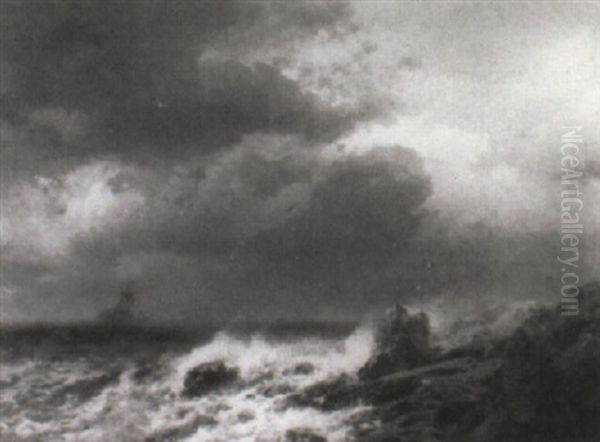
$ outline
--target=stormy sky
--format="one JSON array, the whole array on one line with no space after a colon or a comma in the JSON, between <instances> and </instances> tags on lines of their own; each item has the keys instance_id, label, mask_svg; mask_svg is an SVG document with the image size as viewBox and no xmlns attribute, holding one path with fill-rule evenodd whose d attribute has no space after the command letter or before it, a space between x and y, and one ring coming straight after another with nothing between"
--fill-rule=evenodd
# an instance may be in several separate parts
<instances>
[{"instance_id":1,"label":"stormy sky","mask_svg":"<svg viewBox=\"0 0 600 442\"><path fill-rule=\"evenodd\" d=\"M294 2L179 1L3 0L0 4L0 138L0 322L89 320L115 303L122 287L135 287L137 316L154 321L196 325L208 321L304 319L355 319L395 302L492 303L524 297L559 301L560 139L564 126L583 126L585 175L581 185L585 206L580 275L582 282L600 278L600 130L600 33L598 4L537 2L518 3Z\"/></svg>"}]
</instances>

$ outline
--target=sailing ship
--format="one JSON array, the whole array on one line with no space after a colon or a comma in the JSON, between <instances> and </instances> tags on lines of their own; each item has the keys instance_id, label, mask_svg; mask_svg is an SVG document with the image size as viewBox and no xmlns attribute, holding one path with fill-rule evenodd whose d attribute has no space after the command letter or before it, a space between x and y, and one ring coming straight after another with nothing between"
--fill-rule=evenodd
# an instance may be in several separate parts
<instances>
[{"instance_id":1,"label":"sailing ship","mask_svg":"<svg viewBox=\"0 0 600 442\"><path fill-rule=\"evenodd\" d=\"M113 326L123 326L132 325L134 319L133 310L135 300L133 291L126 289L121 292L118 303L112 308L105 311L100 314L99 319L101 323Z\"/></svg>"}]
</instances>

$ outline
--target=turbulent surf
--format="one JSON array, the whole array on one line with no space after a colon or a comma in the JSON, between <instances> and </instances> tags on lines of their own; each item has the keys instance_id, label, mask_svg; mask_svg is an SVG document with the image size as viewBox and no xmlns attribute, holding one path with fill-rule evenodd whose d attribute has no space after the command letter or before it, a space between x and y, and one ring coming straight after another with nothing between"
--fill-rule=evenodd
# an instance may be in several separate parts
<instances>
[{"instance_id":1,"label":"turbulent surf","mask_svg":"<svg viewBox=\"0 0 600 442\"><path fill-rule=\"evenodd\" d=\"M4 441L85 442L103 441L146 442L379 442L386 441L433 442L437 441L548 442L547 435L538 429L552 427L557 441L591 442L598 439L597 405L600 401L598 367L600 363L600 291L598 285L582 288L582 313L577 318L564 318L552 307L522 302L462 315L438 307L393 306L384 315L365 324L306 324L197 330L149 329L101 324L93 326L3 329L1 333L0 400L0 439ZM590 401L579 400L583 390Z\"/></svg>"}]
</instances>

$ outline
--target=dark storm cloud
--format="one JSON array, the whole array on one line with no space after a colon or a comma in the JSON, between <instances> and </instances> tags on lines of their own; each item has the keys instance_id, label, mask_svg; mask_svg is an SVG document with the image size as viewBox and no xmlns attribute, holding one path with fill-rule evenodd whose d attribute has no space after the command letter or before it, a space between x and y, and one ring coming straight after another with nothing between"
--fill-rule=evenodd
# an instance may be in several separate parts
<instances>
[{"instance_id":1,"label":"dark storm cloud","mask_svg":"<svg viewBox=\"0 0 600 442\"><path fill-rule=\"evenodd\" d=\"M412 150L396 148L392 151L376 149L365 155L347 157L336 161L329 165L323 179L316 183L311 193L310 205L291 220L260 238L265 251L273 261L290 256L299 261L311 262L314 267L311 272L324 268L330 269L329 264L347 261L366 261L374 265L381 259L405 245L419 223L418 209L431 193L430 182L422 167L421 160Z\"/></svg>"},{"instance_id":2,"label":"dark storm cloud","mask_svg":"<svg viewBox=\"0 0 600 442\"><path fill-rule=\"evenodd\" d=\"M417 154L410 149L396 148L392 150L375 149L365 155L344 157L329 165L323 177L313 187L308 204L291 218L273 229L262 232L248 242L254 253L252 272L239 286L249 289L248 303L255 308L258 315L261 310L273 311L276 316L286 305L299 316L309 316L316 313L341 317L358 316L360 312L389 302L404 293L407 278L398 278L402 273L402 262L412 259L413 239L424 212L421 206L431 193L430 181Z\"/></svg>"},{"instance_id":3,"label":"dark storm cloud","mask_svg":"<svg viewBox=\"0 0 600 442\"><path fill-rule=\"evenodd\" d=\"M8 287L19 287L20 296L32 303L42 292L45 300L36 311L43 316L71 319L89 317L112 303L112 298L122 284L133 282L140 295L138 307L143 314L156 320L179 321L284 318L303 318L318 314L344 317L361 315L367 301L371 308L393 299L405 285L399 278L402 262L411 260L412 240L423 215L421 207L432 190L418 154L406 148L376 149L364 154L340 155L324 161L318 149L306 147L298 137L250 136L232 149L215 153L213 157L181 167L176 171L133 167L114 174L103 174L107 198L118 201L133 189L143 195L143 205L129 211L127 200L120 204L128 213L120 222L68 234L67 252L48 256L34 250L40 243L34 238L31 250L5 250L9 265L2 280ZM43 237L55 232L60 236L78 220L69 221L69 201L88 201L86 188L67 176L51 201L44 195L41 217L46 227ZM81 180L98 173L92 168L76 176Z\"/></svg>"},{"instance_id":4,"label":"dark storm cloud","mask_svg":"<svg viewBox=\"0 0 600 442\"><path fill-rule=\"evenodd\" d=\"M307 138L328 139L348 128L359 118L372 114L377 110L332 108L269 65L262 62L249 66L233 60L199 60L207 50L221 47L258 45L277 28L289 39L313 33L347 18L347 8L340 3L309 7L302 2L286 7L257 2L167 1L62 1L2 2L2 66L7 75L2 87L4 124L25 133L33 152L43 157L41 144L64 157L116 153L131 158L144 153L160 157L210 151L239 140L243 133L263 132L304 134Z\"/></svg>"},{"instance_id":5,"label":"dark storm cloud","mask_svg":"<svg viewBox=\"0 0 600 442\"><path fill-rule=\"evenodd\" d=\"M548 51L523 36L525 13L507 14L506 20L467 8L409 8L360 2L108 1L0 1L2 32L0 43L0 155L0 320L87 320L113 304L122 285L135 284L137 313L155 320L195 323L206 320L301 318L354 318L392 303L447 295L472 299L529 296L553 282L556 244L552 183L530 169L556 140L546 124L544 95L550 90L581 99L583 112L588 108L588 96L547 82L555 73L557 54L576 61L589 59L570 52L580 46L577 39L556 50L544 24L539 41L548 42ZM522 125L532 136L529 145L514 135ZM598 175L594 157L588 159L589 177ZM523 118L506 117L521 105ZM589 179L590 196L599 181ZM588 235L588 250L597 243ZM588 214L595 209L586 199ZM455 20L459 10L466 20Z\"/></svg>"},{"instance_id":6,"label":"dark storm cloud","mask_svg":"<svg viewBox=\"0 0 600 442\"><path fill-rule=\"evenodd\" d=\"M247 141L214 159L169 176L153 175L144 181L142 173L137 174L138 182L133 184L143 189L146 200L143 213L137 214L124 225L124 235L131 233L131 238L122 237L116 240L119 245L130 244L129 252L163 250L183 254L215 253L227 245L255 249L272 260L303 258L318 265L319 256L339 252L344 260L352 255L363 260L377 260L371 253L381 257L403 245L416 229L420 219L419 208L431 193L431 184L418 155L410 149L396 148L392 151L377 149L363 155L350 155L325 163L316 158L318 151L307 149L297 142L281 141L271 138ZM125 173L110 181L114 191L118 193L123 182L131 180ZM281 142L281 147L276 153L264 151L263 143L274 145Z\"/></svg>"},{"instance_id":7,"label":"dark storm cloud","mask_svg":"<svg viewBox=\"0 0 600 442\"><path fill-rule=\"evenodd\" d=\"M373 296L377 303L385 303L399 294L401 262L411 260L412 241L422 216L420 208L431 192L430 182L418 156L409 149L397 148L392 151L376 149L367 154L342 157L328 164L319 163L312 152L290 143L275 153L265 153L259 144L247 144L225 154L202 172L186 173L176 184L172 179L168 193L157 194L150 189L151 201L138 220L131 219L119 229L112 229L82 236L72 244L76 262L89 262L88 268L104 271L116 263L133 261L132 270L125 266L118 276L123 280L133 280L145 294L147 305L156 303L161 296L172 296L170 307L159 314L178 320L275 317L300 318L317 308L325 312L337 306L339 316L359 314L369 296ZM182 261L191 272L164 271L164 264ZM119 286L113 275L105 278L102 287ZM288 311L288 307L297 301L301 305Z\"/></svg>"},{"instance_id":8,"label":"dark storm cloud","mask_svg":"<svg viewBox=\"0 0 600 442\"><path fill-rule=\"evenodd\" d=\"M248 136L239 144L201 159L161 169L146 166L124 167L118 164L92 165L37 195L22 194L17 200L32 201L41 197L42 213L33 212L34 218L40 218L53 246L52 234L65 235L65 229L79 228L80 221L69 214L72 208L84 207L90 199L88 186L102 185L108 199L127 211L120 221L106 225L92 217L92 228L81 227L79 232L68 234L65 253L48 256L35 251L38 240L33 236L33 249L3 247L3 282L9 287L18 287L24 305L43 317L70 319L91 317L114 302L113 297L124 284L133 283L138 294L138 312L155 320L192 324L199 320L227 321L237 319L349 318L384 307L392 302L414 300L424 295L461 291L471 296L483 287L503 288L505 297L517 293L520 277L544 280L552 242L546 236L516 235L499 232L482 223L470 226L465 237L452 234L454 220L445 220L423 207L433 189L418 153L402 147L372 149L364 154L333 154L326 160L321 149L308 146L302 137ZM42 294L45 302L32 308ZM132 192L143 200L131 199Z\"/></svg>"}]
</instances>

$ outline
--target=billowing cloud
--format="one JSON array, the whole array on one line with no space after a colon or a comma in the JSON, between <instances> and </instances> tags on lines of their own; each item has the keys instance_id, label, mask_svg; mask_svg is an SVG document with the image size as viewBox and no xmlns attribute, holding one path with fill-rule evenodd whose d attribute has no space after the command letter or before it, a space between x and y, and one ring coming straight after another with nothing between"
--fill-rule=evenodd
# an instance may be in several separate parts
<instances>
[{"instance_id":1,"label":"billowing cloud","mask_svg":"<svg viewBox=\"0 0 600 442\"><path fill-rule=\"evenodd\" d=\"M362 294L363 282L378 278L407 253L421 217L420 207L432 191L418 155L408 149L376 150L363 154L322 160L319 150L305 147L297 137L255 136L207 161L203 160L163 172L108 163L83 166L54 182L40 180L10 195L3 205L11 209L3 226L4 246L13 271L6 280L34 293L41 289L57 299L78 297L81 304L94 312L111 301L111 291L132 280L145 294L141 308L151 315L152 307L163 301L171 308L159 310L169 319L186 320L235 317L245 312L249 318L267 314L282 314L290 300L303 298L304 309L295 313L308 314L307 308L330 307ZM37 277L26 282L17 278L23 274L31 274L38 265ZM343 311L348 315L359 310L361 305L349 303ZM70 309L64 316L83 313L78 309ZM203 310L190 309L190 305L202 306ZM18 204L23 199L29 203L23 207ZM84 286L95 290L79 292ZM21 216L27 223L17 222Z\"/></svg>"},{"instance_id":2,"label":"billowing cloud","mask_svg":"<svg viewBox=\"0 0 600 442\"><path fill-rule=\"evenodd\" d=\"M348 16L347 8L341 4L310 7L302 3L286 8L261 3L162 1L145 4L138 2L86 2L59 0L46 2L4 2L3 10L2 64L10 75L4 88L2 114L5 124L29 137L32 132L42 132L46 146L51 145L64 157L82 157L114 155L139 159L148 156L163 159L168 152L174 156L213 151L221 146L238 142L244 133L267 132L301 134L310 138L329 139L350 128L356 120L377 115L377 108L332 106L284 75L278 68L267 62L243 63L234 59L211 60L202 57L212 46L226 44L230 37L236 46L247 45L249 35L257 48L265 44L264 36L276 31L287 32L288 40L301 39L306 34L333 27ZM18 152L7 151L5 161L16 161L24 155L22 146Z\"/></svg>"},{"instance_id":3,"label":"billowing cloud","mask_svg":"<svg viewBox=\"0 0 600 442\"><path fill-rule=\"evenodd\" d=\"M592 5L417 5L385 3L300 2L82 1L2 1L0 148L0 309L3 321L91 319L113 302L122 285L133 285L139 294L136 313L151 320L187 323L241 319L354 318L393 301L449 298L486 300L536 296L548 300L560 275L555 271L560 204L560 132L563 125L583 126L585 252L582 256L581 280L593 279L598 270L598 165L597 134L592 129L599 116L597 80L590 68L598 33ZM539 26L525 26L534 17Z\"/></svg>"}]
</instances>

